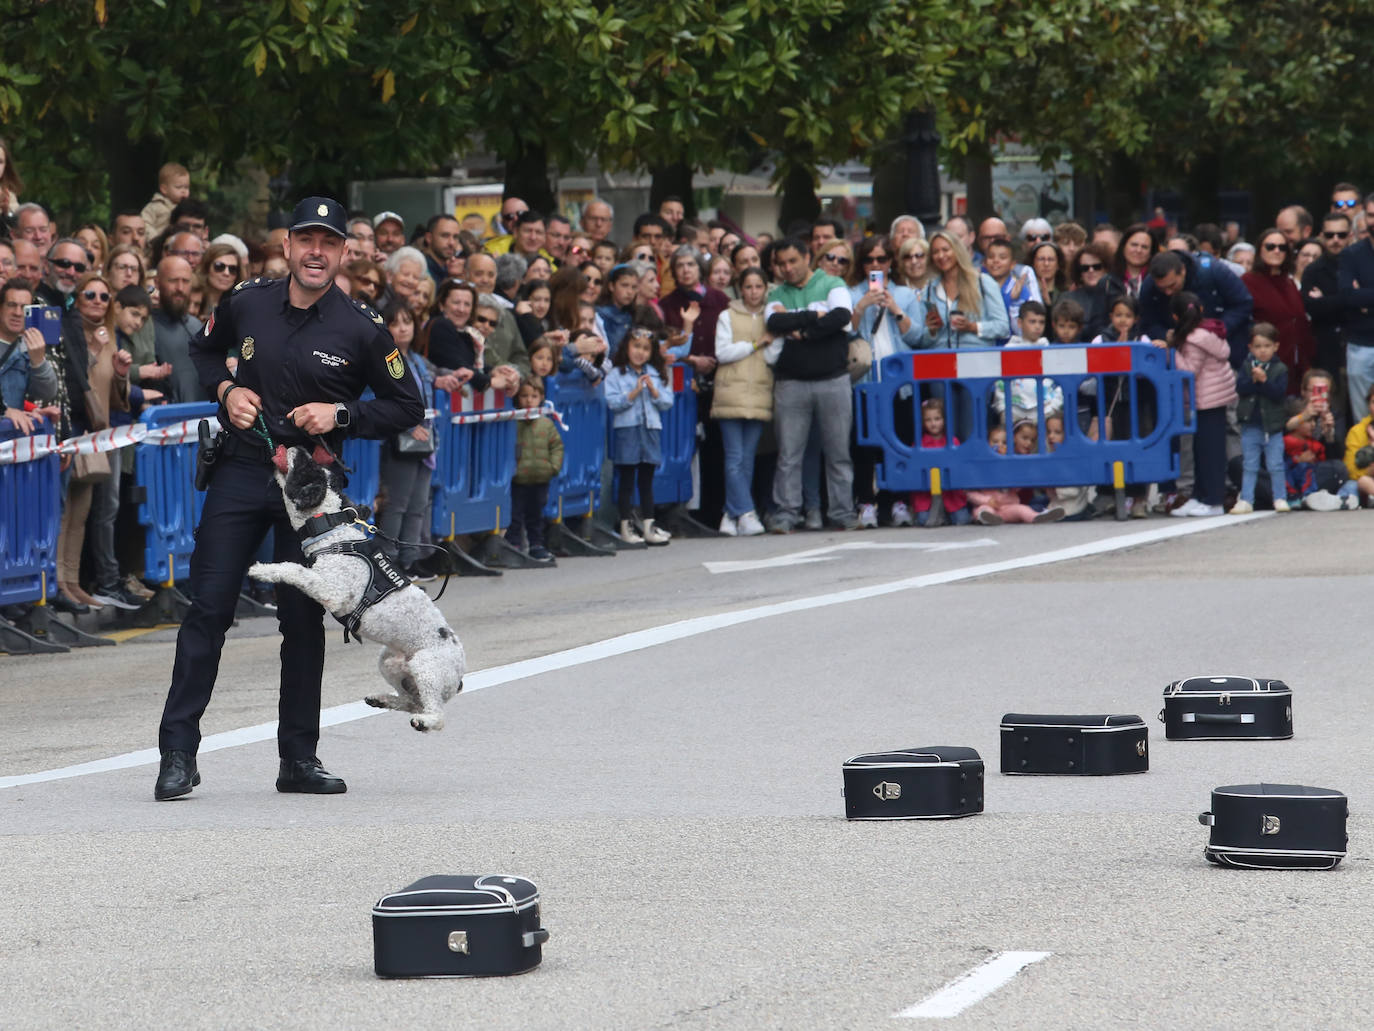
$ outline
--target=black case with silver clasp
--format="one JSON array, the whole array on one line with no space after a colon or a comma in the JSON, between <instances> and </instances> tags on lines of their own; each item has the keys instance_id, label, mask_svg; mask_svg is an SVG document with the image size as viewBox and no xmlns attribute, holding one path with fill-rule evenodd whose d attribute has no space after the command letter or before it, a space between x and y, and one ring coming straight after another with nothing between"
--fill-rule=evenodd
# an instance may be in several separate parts
<instances>
[{"instance_id":1,"label":"black case with silver clasp","mask_svg":"<svg viewBox=\"0 0 1374 1031\"><path fill-rule=\"evenodd\" d=\"M1008 713L1001 720L1001 773L1006 774L1033 775L1074 775L1097 776L1148 772L1149 764L1146 723L1139 715L1049 715Z\"/></svg>"},{"instance_id":2,"label":"black case with silver clasp","mask_svg":"<svg viewBox=\"0 0 1374 1031\"><path fill-rule=\"evenodd\" d=\"M925 747L862 754L847 760L842 767L846 817L851 820L897 820L955 818L983 812L984 764L978 752L972 748L952 746L929 746Z\"/></svg>"},{"instance_id":3,"label":"black case with silver clasp","mask_svg":"<svg viewBox=\"0 0 1374 1031\"><path fill-rule=\"evenodd\" d=\"M1216 787L1211 794L1211 811L1199 815L1199 822L1212 829L1204 857L1216 865L1252 869L1333 869L1347 853L1348 798L1341 792L1326 788L1277 784L1252 784Z\"/></svg>"},{"instance_id":4,"label":"black case with silver clasp","mask_svg":"<svg viewBox=\"0 0 1374 1031\"><path fill-rule=\"evenodd\" d=\"M1281 680L1227 675L1191 677L1170 683L1164 690L1164 707L1158 716L1165 725L1165 737L1172 740L1277 740L1291 738L1293 734L1291 689Z\"/></svg>"},{"instance_id":5,"label":"black case with silver clasp","mask_svg":"<svg viewBox=\"0 0 1374 1031\"><path fill-rule=\"evenodd\" d=\"M488 875L438 875L426 877L380 899L372 909L375 973L385 978L492 976L522 973L536 967L542 959L541 947L549 935L540 925L539 891L531 881L514 875L492 874Z\"/></svg>"}]
</instances>

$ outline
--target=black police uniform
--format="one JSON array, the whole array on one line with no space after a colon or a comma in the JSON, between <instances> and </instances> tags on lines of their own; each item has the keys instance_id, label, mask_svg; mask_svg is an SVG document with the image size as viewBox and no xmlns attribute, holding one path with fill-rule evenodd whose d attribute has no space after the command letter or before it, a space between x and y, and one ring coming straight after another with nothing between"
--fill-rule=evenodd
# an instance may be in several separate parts
<instances>
[{"instance_id":1,"label":"black police uniform","mask_svg":"<svg viewBox=\"0 0 1374 1031\"><path fill-rule=\"evenodd\" d=\"M291 306L287 280L258 279L239 284L220 304L190 349L201 382L211 391L229 378L223 362L231 346L240 349L236 382L260 395L266 432L274 444L315 446L315 442L286 417L294 407L313 402L344 402L348 411L347 428L329 435L335 452L343 435L383 439L421 423L424 410L415 383L379 314L333 287L306 311ZM159 731L159 750L196 753L200 740L199 721L211 697L226 631L232 623L242 580L269 527L275 529L274 561L304 562L297 534L288 522L266 440L251 431L232 428L213 470L189 568L193 604L180 629L171 684ZM322 607L292 587L277 585L277 613L282 636L278 744L284 762L314 757L318 740L325 639ZM372 387L376 399L358 400L365 387ZM231 425L222 408L221 425Z\"/></svg>"}]
</instances>

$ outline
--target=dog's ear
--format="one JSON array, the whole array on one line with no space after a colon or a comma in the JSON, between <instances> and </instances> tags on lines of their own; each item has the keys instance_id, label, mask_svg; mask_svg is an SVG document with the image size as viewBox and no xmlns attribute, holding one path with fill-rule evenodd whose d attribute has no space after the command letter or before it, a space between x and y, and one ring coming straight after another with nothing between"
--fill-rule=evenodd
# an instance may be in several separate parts
<instances>
[{"instance_id":1,"label":"dog's ear","mask_svg":"<svg viewBox=\"0 0 1374 1031\"><path fill-rule=\"evenodd\" d=\"M323 446L317 445L315 448L311 457L317 464L323 467L328 467L334 464L334 456L326 450Z\"/></svg>"},{"instance_id":2,"label":"dog's ear","mask_svg":"<svg viewBox=\"0 0 1374 1031\"><path fill-rule=\"evenodd\" d=\"M272 457L272 461L277 470L283 474L288 473L288 458L286 449L284 445L277 445Z\"/></svg>"}]
</instances>

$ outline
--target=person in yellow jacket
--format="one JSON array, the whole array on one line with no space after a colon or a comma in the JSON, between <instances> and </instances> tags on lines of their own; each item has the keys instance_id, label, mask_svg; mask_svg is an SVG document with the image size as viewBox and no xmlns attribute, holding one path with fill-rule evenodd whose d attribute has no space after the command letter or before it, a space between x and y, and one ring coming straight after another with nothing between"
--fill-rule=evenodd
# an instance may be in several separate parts
<instances>
[{"instance_id":1,"label":"person in yellow jacket","mask_svg":"<svg viewBox=\"0 0 1374 1031\"><path fill-rule=\"evenodd\" d=\"M1374 495L1374 386L1367 393L1366 401L1370 414L1351 427L1346 436L1344 462L1348 475L1356 482L1363 504L1369 506Z\"/></svg>"}]
</instances>

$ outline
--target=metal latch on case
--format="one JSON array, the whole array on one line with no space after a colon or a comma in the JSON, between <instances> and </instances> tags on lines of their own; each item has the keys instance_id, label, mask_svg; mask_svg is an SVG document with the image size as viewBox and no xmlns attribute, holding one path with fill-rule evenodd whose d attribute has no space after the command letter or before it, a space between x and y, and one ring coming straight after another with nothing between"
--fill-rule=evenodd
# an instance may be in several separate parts
<instances>
[{"instance_id":1,"label":"metal latch on case","mask_svg":"<svg viewBox=\"0 0 1374 1031\"><path fill-rule=\"evenodd\" d=\"M1280 831L1281 826L1280 817L1262 813L1260 835L1277 835Z\"/></svg>"},{"instance_id":2,"label":"metal latch on case","mask_svg":"<svg viewBox=\"0 0 1374 1031\"><path fill-rule=\"evenodd\" d=\"M896 783L883 781L878 783L871 791L879 800L894 800L900 798L901 792L901 785Z\"/></svg>"},{"instance_id":3,"label":"metal latch on case","mask_svg":"<svg viewBox=\"0 0 1374 1031\"><path fill-rule=\"evenodd\" d=\"M469 950L467 932L461 930L451 931L448 937L447 944L450 951L463 954L469 954Z\"/></svg>"}]
</instances>

